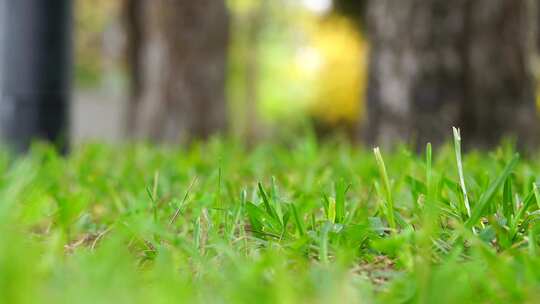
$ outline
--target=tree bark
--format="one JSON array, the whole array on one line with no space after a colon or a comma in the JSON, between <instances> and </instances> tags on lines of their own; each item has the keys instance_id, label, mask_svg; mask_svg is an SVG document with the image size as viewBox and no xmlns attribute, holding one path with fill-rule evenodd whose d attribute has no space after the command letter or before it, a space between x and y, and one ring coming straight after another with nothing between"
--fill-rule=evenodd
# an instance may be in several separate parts
<instances>
[{"instance_id":1,"label":"tree bark","mask_svg":"<svg viewBox=\"0 0 540 304\"><path fill-rule=\"evenodd\" d=\"M534 142L537 136L534 79L532 71L531 40L536 28L536 22L528 17L529 0L406 0L371 0L368 7L368 29L372 43L367 100L368 117L364 130L368 142L389 145L400 140L412 141L420 148L428 141L438 145L451 135L451 126L461 127L466 145L484 148L497 145L504 136L515 136L522 145Z\"/></svg>"},{"instance_id":2,"label":"tree bark","mask_svg":"<svg viewBox=\"0 0 540 304\"><path fill-rule=\"evenodd\" d=\"M26 151L33 140L37 139L49 141L57 145L62 152L67 152L69 143L67 128L71 84L72 0L56 1L54 5L38 0L27 0L9 1L1 1L3 18L0 18L0 30L4 46L0 55L1 68L0 73L0 140L15 151L20 152Z\"/></svg>"},{"instance_id":3,"label":"tree bark","mask_svg":"<svg viewBox=\"0 0 540 304\"><path fill-rule=\"evenodd\" d=\"M137 138L144 138L162 142L182 142L195 138L205 138L224 129L226 124L225 77L228 42L228 15L224 0L126 0L125 10L128 27L128 62L131 67L132 79L132 91L128 127L131 134Z\"/></svg>"}]
</instances>

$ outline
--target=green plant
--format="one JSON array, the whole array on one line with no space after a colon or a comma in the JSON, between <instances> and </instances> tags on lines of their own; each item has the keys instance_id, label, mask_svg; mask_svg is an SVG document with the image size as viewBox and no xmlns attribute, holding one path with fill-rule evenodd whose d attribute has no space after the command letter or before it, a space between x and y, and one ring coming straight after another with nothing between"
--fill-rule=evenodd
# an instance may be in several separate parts
<instances>
[{"instance_id":1,"label":"green plant","mask_svg":"<svg viewBox=\"0 0 540 304\"><path fill-rule=\"evenodd\" d=\"M310 138L291 145L262 145L250 150L225 140L196 143L188 148L155 147L141 144L129 146L89 145L76 149L67 157L60 156L50 147L38 144L24 157L13 157L0 152L0 303L168 303L172 302L281 303L345 302L504 303L537 302L540 277L538 249L540 210L536 182L540 159L536 156L521 158L508 148L482 153L461 154L460 140L435 150L428 144L423 157L402 148L382 154L380 150L371 151L337 142L318 143Z\"/></svg>"}]
</instances>

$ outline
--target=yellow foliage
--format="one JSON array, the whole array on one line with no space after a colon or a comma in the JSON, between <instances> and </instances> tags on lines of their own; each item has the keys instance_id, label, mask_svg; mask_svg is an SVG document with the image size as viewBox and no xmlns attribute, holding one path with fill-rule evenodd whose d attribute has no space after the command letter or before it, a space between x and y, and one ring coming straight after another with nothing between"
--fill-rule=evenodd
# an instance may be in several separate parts
<instances>
[{"instance_id":1,"label":"yellow foliage","mask_svg":"<svg viewBox=\"0 0 540 304\"><path fill-rule=\"evenodd\" d=\"M361 35L355 25L343 17L332 16L316 23L311 29L310 40L311 45L320 55L320 60L314 87L315 93L309 110L315 118L325 123L332 125L343 123L351 124L358 120L362 114L363 103L367 74L367 58L368 46L366 41Z\"/></svg>"},{"instance_id":2,"label":"yellow foliage","mask_svg":"<svg viewBox=\"0 0 540 304\"><path fill-rule=\"evenodd\" d=\"M257 6L261 5L261 2L256 0L227 0L226 2L229 8L234 14L241 15L246 15L250 13L252 11L257 8Z\"/></svg>"}]
</instances>

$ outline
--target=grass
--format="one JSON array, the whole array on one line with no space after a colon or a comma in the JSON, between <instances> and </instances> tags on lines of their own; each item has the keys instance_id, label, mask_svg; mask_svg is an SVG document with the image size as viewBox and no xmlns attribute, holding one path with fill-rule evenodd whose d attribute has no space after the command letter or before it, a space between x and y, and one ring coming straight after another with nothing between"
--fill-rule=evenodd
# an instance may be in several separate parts
<instances>
[{"instance_id":1,"label":"grass","mask_svg":"<svg viewBox=\"0 0 540 304\"><path fill-rule=\"evenodd\" d=\"M35 145L27 156L15 158L6 153L0 154L0 303L177 303L182 302L227 303L478 303L538 302L540 292L539 219L540 194L536 185L540 164L540 156L518 157L509 144L489 152L461 154L459 132L455 144L433 150L429 144L421 156L404 147L391 151L362 149L342 143L319 143L309 138L290 145L263 145L249 151L236 143L216 140L186 148L158 148L143 144L119 147L95 144L83 147L64 158L45 145Z\"/></svg>"}]
</instances>

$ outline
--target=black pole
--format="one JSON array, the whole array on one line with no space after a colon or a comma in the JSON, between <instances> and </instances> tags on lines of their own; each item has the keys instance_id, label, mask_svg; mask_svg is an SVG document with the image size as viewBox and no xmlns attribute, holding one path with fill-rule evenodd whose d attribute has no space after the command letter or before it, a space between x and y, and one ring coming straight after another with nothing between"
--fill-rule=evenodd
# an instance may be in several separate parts
<instances>
[{"instance_id":1,"label":"black pole","mask_svg":"<svg viewBox=\"0 0 540 304\"><path fill-rule=\"evenodd\" d=\"M61 150L67 149L67 124L70 93L71 63L71 24L72 0L0 0L0 31L1 62L0 67L0 136L3 143L20 152L26 150L33 139L47 140L57 144Z\"/></svg>"}]
</instances>

